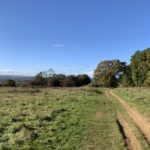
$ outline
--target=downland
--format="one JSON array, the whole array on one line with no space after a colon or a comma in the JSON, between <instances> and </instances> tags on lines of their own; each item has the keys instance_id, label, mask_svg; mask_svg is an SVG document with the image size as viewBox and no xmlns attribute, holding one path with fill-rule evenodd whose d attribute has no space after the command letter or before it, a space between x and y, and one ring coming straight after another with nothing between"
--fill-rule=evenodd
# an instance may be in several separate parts
<instances>
[{"instance_id":1,"label":"downland","mask_svg":"<svg viewBox=\"0 0 150 150\"><path fill-rule=\"evenodd\" d=\"M148 99L146 94L144 98L144 103L141 98L138 102L133 98L137 97L132 90L140 90L139 95L149 89L142 88L134 89L122 88L112 89L98 88L85 87L81 88L35 88L1 88L0 91L0 132L0 149L53 149L67 150L76 149L83 149L88 150L92 149L97 150L124 150L137 148L143 150L148 150L150 147L148 139L118 99L112 93L122 99L130 109L132 109L143 117L147 124L149 124L149 113L147 103ZM145 107L147 111L144 111Z\"/></svg>"}]
</instances>

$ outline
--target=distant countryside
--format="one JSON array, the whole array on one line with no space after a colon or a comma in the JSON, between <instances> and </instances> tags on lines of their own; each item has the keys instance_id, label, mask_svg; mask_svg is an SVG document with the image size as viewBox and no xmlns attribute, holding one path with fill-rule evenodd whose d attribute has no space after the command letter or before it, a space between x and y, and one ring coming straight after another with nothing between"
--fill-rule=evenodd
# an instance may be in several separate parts
<instances>
[{"instance_id":1,"label":"distant countryside","mask_svg":"<svg viewBox=\"0 0 150 150\"><path fill-rule=\"evenodd\" d=\"M126 63L119 60L108 60L100 62L95 70L93 78L90 78L87 74L77 75L78 76L72 75L56 74L51 68L50 70L38 73L34 78L21 77L13 76L7 76L2 78L0 91L1 103L1 109L0 114L1 118L0 127L0 131L1 135L0 139L1 143L1 149L53 149L108 149L110 144L115 149L125 149L132 147L135 149L149 149L150 136L149 131L149 121L150 116L149 105L150 101L149 96L150 89L148 88L149 84L149 65L148 65L150 49L147 49L143 51L138 51L131 57L131 64L127 65ZM111 138L111 140L107 140L107 138ZM6 79L10 77L13 79Z\"/></svg>"},{"instance_id":2,"label":"distant countryside","mask_svg":"<svg viewBox=\"0 0 150 150\"><path fill-rule=\"evenodd\" d=\"M24 1L16 0L0 0L0 150L150 150L150 47L150 42L149 38L150 32L149 10L150 2L147 0L139 1L131 0L122 1L116 0L112 1L86 0L57 0L53 1L45 0L28 0Z\"/></svg>"}]
</instances>

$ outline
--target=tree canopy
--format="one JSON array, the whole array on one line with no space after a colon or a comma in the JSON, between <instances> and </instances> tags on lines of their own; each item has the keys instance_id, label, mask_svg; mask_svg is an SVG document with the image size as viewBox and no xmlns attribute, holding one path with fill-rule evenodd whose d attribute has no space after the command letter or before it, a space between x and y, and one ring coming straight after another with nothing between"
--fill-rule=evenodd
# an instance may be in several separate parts
<instances>
[{"instance_id":1,"label":"tree canopy","mask_svg":"<svg viewBox=\"0 0 150 150\"><path fill-rule=\"evenodd\" d=\"M94 85L99 86L103 86L116 87L118 84L120 76L121 76L126 68L127 67L125 62L121 62L120 60L105 60L107 61L103 61L99 63L94 73L94 80L93 78Z\"/></svg>"},{"instance_id":2,"label":"tree canopy","mask_svg":"<svg viewBox=\"0 0 150 150\"><path fill-rule=\"evenodd\" d=\"M146 49L142 51L140 51L134 52L136 53L132 56L131 61L131 65L130 63L131 69L131 75L134 85L137 86L150 85L150 48Z\"/></svg>"},{"instance_id":3,"label":"tree canopy","mask_svg":"<svg viewBox=\"0 0 150 150\"><path fill-rule=\"evenodd\" d=\"M94 73L94 77L93 82L95 86L112 86L114 87L118 85L125 86L149 86L150 84L150 48L149 48L142 51L136 51L132 57L131 56L131 61L129 65L128 65L124 62L119 61L121 60L109 60L100 62L97 67Z\"/></svg>"}]
</instances>

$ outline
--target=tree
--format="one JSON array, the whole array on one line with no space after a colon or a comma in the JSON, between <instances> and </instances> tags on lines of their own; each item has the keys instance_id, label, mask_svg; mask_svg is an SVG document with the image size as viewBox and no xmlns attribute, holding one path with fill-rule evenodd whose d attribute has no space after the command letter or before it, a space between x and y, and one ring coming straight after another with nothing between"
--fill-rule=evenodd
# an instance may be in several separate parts
<instances>
[{"instance_id":1,"label":"tree","mask_svg":"<svg viewBox=\"0 0 150 150\"><path fill-rule=\"evenodd\" d=\"M66 77L66 75L62 74L55 74L54 76L59 82L60 86L63 86L63 83Z\"/></svg>"},{"instance_id":2,"label":"tree","mask_svg":"<svg viewBox=\"0 0 150 150\"><path fill-rule=\"evenodd\" d=\"M63 83L66 77L64 74L54 74L53 76L48 78L48 86L52 87L56 87L61 86L59 87L63 86Z\"/></svg>"},{"instance_id":3,"label":"tree","mask_svg":"<svg viewBox=\"0 0 150 150\"><path fill-rule=\"evenodd\" d=\"M131 69L131 73L133 82L135 86L140 86L148 83L147 76L148 76L148 72L150 69L149 65L147 64L149 64L148 51L146 50L142 51L140 51L134 52L136 53L132 56L131 61L131 65L130 63Z\"/></svg>"},{"instance_id":4,"label":"tree","mask_svg":"<svg viewBox=\"0 0 150 150\"><path fill-rule=\"evenodd\" d=\"M126 87L134 85L133 84L131 73L131 69L130 66L131 65L127 66L123 73L120 77L119 85L120 83L120 85Z\"/></svg>"},{"instance_id":5,"label":"tree","mask_svg":"<svg viewBox=\"0 0 150 150\"><path fill-rule=\"evenodd\" d=\"M58 79L54 77L53 77L49 79L48 82L48 86L51 87L59 87L60 85L60 83Z\"/></svg>"},{"instance_id":6,"label":"tree","mask_svg":"<svg viewBox=\"0 0 150 150\"><path fill-rule=\"evenodd\" d=\"M126 63L124 62L119 61L121 60L106 60L108 61L103 61L100 63L98 65L95 71L94 72L94 77L93 82L95 86L99 86L114 87L118 86L118 84L120 77L123 73L126 67Z\"/></svg>"},{"instance_id":7,"label":"tree","mask_svg":"<svg viewBox=\"0 0 150 150\"><path fill-rule=\"evenodd\" d=\"M43 86L47 84L45 79L42 74L42 72L38 73L35 77L35 78L31 83L32 85L39 86Z\"/></svg>"},{"instance_id":8,"label":"tree","mask_svg":"<svg viewBox=\"0 0 150 150\"><path fill-rule=\"evenodd\" d=\"M9 79L4 82L4 86L12 87L16 87L16 82L13 80Z\"/></svg>"},{"instance_id":9,"label":"tree","mask_svg":"<svg viewBox=\"0 0 150 150\"><path fill-rule=\"evenodd\" d=\"M146 78L144 82L144 84L150 86L150 48L148 48L144 51L146 51L146 56L147 60L146 58L146 64L148 68L147 69L147 73Z\"/></svg>"},{"instance_id":10,"label":"tree","mask_svg":"<svg viewBox=\"0 0 150 150\"><path fill-rule=\"evenodd\" d=\"M63 86L66 87L77 87L78 85L78 78L77 77L73 75L70 75L66 77L63 83Z\"/></svg>"},{"instance_id":11,"label":"tree","mask_svg":"<svg viewBox=\"0 0 150 150\"><path fill-rule=\"evenodd\" d=\"M44 71L42 72L42 76L45 78L53 77L55 75L55 71L52 69L48 69L50 70Z\"/></svg>"},{"instance_id":12,"label":"tree","mask_svg":"<svg viewBox=\"0 0 150 150\"><path fill-rule=\"evenodd\" d=\"M90 82L91 84L91 80L89 76L85 74L81 74L83 75L79 75L77 76L78 80L78 86L88 85Z\"/></svg>"}]
</instances>

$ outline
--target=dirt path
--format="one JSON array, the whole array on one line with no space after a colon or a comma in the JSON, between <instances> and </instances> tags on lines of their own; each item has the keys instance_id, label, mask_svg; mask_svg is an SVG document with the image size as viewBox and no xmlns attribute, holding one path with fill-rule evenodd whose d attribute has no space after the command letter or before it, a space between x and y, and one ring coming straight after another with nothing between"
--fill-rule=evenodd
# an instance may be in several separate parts
<instances>
[{"instance_id":1,"label":"dirt path","mask_svg":"<svg viewBox=\"0 0 150 150\"><path fill-rule=\"evenodd\" d=\"M141 150L140 144L139 143L131 128L129 127L128 123L124 120L122 118L119 113L116 113L116 119L121 129L120 129L122 133L125 137L125 141L127 144L129 149L132 150Z\"/></svg>"},{"instance_id":2,"label":"dirt path","mask_svg":"<svg viewBox=\"0 0 150 150\"><path fill-rule=\"evenodd\" d=\"M147 120L139 113L135 110L134 110L128 106L128 104L122 99L111 91L110 90L110 94L116 98L116 99L120 101L121 104L125 109L130 117L131 117L133 121L141 131L144 135L148 143L150 144L150 123L144 120Z\"/></svg>"}]
</instances>

